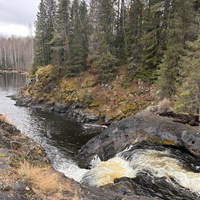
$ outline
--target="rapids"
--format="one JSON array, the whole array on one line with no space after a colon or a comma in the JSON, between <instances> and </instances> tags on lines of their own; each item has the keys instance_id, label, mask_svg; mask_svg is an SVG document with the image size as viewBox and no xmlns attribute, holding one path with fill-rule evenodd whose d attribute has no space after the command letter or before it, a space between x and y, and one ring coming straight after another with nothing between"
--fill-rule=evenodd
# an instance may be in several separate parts
<instances>
[{"instance_id":1,"label":"rapids","mask_svg":"<svg viewBox=\"0 0 200 200\"><path fill-rule=\"evenodd\" d=\"M119 182L125 180L130 182L133 186L136 193L140 195L157 196L163 199L172 199L176 200L189 199L200 199L200 159L195 157L188 152L182 149L176 149L168 146L154 145L150 143L144 142L130 146L126 149L118 154L113 158L102 163L97 154L91 162L92 170L80 169L77 165L76 157L78 149L90 139L96 135L88 126L66 119L54 113L49 113L25 107L20 107L14 106L15 102L6 96L16 94L19 90L19 88L25 85L25 75L0 73L0 114L9 114L8 119L27 135L43 146L55 169L63 173L67 176L82 183L93 186L101 186L108 183Z\"/></svg>"},{"instance_id":2,"label":"rapids","mask_svg":"<svg viewBox=\"0 0 200 200\"><path fill-rule=\"evenodd\" d=\"M182 199L190 199L190 196L194 195L197 199L200 194L200 159L196 158L189 153L181 150L170 147L152 144L145 142L141 142L143 143L133 145L118 154L113 158L107 161L99 163L96 167L85 173L82 179L82 183L94 186L101 186L109 183L113 183L116 178L124 177L128 177L134 181L137 176L143 174L144 182L146 178L151 177L151 182L156 184L157 189L152 192L147 192L148 195L154 196L156 192L163 188L163 183L166 188L172 187L171 191L166 190L166 193L173 192L174 188L180 190L184 193L185 197ZM146 192L143 191L141 194L141 191L136 189L137 193L142 195ZM173 194L173 195L173 199L179 199L178 193L176 198ZM159 195L157 196L163 197L163 195ZM159 179L161 181L156 181ZM149 184L149 188L151 187Z\"/></svg>"}]
</instances>

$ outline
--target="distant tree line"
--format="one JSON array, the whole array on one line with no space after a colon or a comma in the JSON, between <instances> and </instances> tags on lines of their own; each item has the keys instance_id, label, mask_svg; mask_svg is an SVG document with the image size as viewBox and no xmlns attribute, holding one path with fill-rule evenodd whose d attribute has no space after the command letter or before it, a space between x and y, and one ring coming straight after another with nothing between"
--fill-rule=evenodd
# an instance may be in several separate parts
<instances>
[{"instance_id":1,"label":"distant tree line","mask_svg":"<svg viewBox=\"0 0 200 200\"><path fill-rule=\"evenodd\" d=\"M160 97L174 97L179 103L177 109L187 108L186 103L180 103L182 98L187 99L192 110L196 110L199 104L200 98L200 66L198 62L200 58L199 31L199 16L200 0L91 0L86 3L84 0L41 0L39 6L39 10L37 14L37 19L35 23L36 32L35 39L35 55L31 70L34 75L38 67L52 64L52 77L57 78L63 76L71 77L76 76L80 76L88 67L97 75L99 82L109 82L115 75L120 66L126 63L128 71L124 83L124 87L135 78L155 84L160 88L159 93Z\"/></svg>"},{"instance_id":2,"label":"distant tree line","mask_svg":"<svg viewBox=\"0 0 200 200\"><path fill-rule=\"evenodd\" d=\"M12 36L9 38L5 38L7 37L0 36L0 69L8 70L27 71L30 67L33 61L34 54L33 45L33 37L29 36L26 37Z\"/></svg>"}]
</instances>

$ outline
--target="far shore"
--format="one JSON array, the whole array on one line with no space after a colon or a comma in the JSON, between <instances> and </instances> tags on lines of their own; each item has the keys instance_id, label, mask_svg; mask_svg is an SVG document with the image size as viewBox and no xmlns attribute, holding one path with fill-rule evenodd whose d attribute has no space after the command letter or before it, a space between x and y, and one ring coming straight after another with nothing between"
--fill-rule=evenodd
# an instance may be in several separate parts
<instances>
[{"instance_id":1,"label":"far shore","mask_svg":"<svg viewBox=\"0 0 200 200\"><path fill-rule=\"evenodd\" d=\"M13 69L8 70L4 70L0 69L0 73L18 73L23 74L27 74L29 73L25 71L21 71L20 69L20 71Z\"/></svg>"}]
</instances>

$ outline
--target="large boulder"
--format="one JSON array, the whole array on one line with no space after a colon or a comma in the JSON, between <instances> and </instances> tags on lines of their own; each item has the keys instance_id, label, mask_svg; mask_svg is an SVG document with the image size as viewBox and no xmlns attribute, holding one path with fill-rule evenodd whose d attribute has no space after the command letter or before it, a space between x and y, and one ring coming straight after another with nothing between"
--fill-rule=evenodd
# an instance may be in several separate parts
<instances>
[{"instance_id":1,"label":"large boulder","mask_svg":"<svg viewBox=\"0 0 200 200\"><path fill-rule=\"evenodd\" d=\"M192 153L198 156L200 155L200 135L197 129L191 126L178 123L174 122L170 119L159 116L154 114L150 112L144 112L136 114L135 116L123 120L114 125L109 128L104 130L101 134L95 137L86 143L80 150L78 155L79 161L79 166L83 168L90 168L91 162L93 158L98 156L103 162L111 158L116 154L120 152L129 145L146 140L155 143L166 145L171 145L187 149Z\"/></svg>"}]
</instances>

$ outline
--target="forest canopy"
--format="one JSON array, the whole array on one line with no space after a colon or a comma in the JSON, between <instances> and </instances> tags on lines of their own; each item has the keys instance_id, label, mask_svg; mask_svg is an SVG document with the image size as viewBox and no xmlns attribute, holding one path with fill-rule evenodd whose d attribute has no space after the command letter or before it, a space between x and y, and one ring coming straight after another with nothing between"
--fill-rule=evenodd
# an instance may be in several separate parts
<instances>
[{"instance_id":1,"label":"forest canopy","mask_svg":"<svg viewBox=\"0 0 200 200\"><path fill-rule=\"evenodd\" d=\"M33 75L41 67L51 65L51 74L52 78L57 79L61 77L72 77L81 76L86 69L95 75L99 83L107 83L116 77L117 73L122 66L126 66L126 75L124 87L128 86L127 82L139 79L158 86L160 98L171 97L177 102L176 108L179 109L187 108L194 113L198 110L200 98L199 63L199 16L200 0L92 0L88 1L82 0L41 0L38 8L37 19L35 23L34 52L34 59L30 71ZM4 46L1 46L1 59L0 64L4 62L5 53ZM13 53L9 55L10 59L15 61L15 48ZM189 105L186 104L186 98Z\"/></svg>"},{"instance_id":2,"label":"forest canopy","mask_svg":"<svg viewBox=\"0 0 200 200\"><path fill-rule=\"evenodd\" d=\"M88 68L95 74L100 83L107 83L115 77L120 66L127 65L127 70L126 81L131 81L136 78L157 85L159 89L159 94L162 98L167 97L173 97L176 101L178 110L186 105L185 99L187 99L189 111L194 113L198 112L200 96L198 52L199 48L199 14L200 0L91 0L86 2L85 0L59 0L58 2L53 0L41 0L39 6L39 10L37 14L37 19L35 23L36 32L35 39L35 54L34 61L30 70L34 74L40 66L52 65L52 76L56 78L65 76L70 77L79 76ZM185 80L188 84L186 88ZM188 69L192 69L193 73Z\"/></svg>"}]
</instances>

